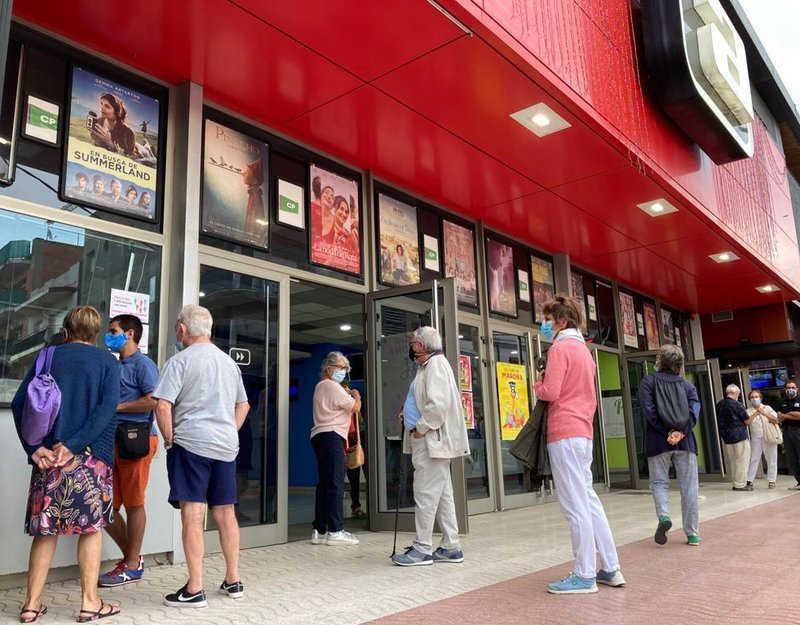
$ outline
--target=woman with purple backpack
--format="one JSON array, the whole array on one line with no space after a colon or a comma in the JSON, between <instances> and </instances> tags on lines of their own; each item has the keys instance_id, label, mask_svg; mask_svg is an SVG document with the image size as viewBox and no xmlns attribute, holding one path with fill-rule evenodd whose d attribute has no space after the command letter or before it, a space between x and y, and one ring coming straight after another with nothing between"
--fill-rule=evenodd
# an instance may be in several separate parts
<instances>
[{"instance_id":1,"label":"woman with purple backpack","mask_svg":"<svg viewBox=\"0 0 800 625\"><path fill-rule=\"evenodd\" d=\"M112 474L116 420L115 415L120 393L119 364L110 353L94 346L102 323L99 314L92 306L79 306L69 311L63 321L64 344L54 348L49 372L60 390L61 398L57 416L50 429L46 428L35 437L31 436L28 390L38 373L36 365L29 370L12 401L12 410L18 434L32 470L24 531L33 537L29 561L27 593L20 615L20 622L32 624L47 613L42 596L59 535L79 534L77 552L83 598L77 616L77 622L88 622L120 613L119 606L107 603L99 598L97 590L102 544L102 529L112 521Z\"/></svg>"}]
</instances>

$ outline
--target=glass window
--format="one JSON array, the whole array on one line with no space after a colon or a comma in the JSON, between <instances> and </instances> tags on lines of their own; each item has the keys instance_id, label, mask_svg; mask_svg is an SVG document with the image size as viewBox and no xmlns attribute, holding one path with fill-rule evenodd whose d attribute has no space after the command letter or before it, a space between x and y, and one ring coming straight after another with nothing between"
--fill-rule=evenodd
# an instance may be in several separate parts
<instances>
[{"instance_id":1,"label":"glass window","mask_svg":"<svg viewBox=\"0 0 800 625\"><path fill-rule=\"evenodd\" d=\"M480 336L478 328L465 324L459 324L459 382L463 408L467 425L471 453L464 466L468 499L480 499L489 497L489 483L488 458L486 441L487 431L485 421L480 357Z\"/></svg>"},{"instance_id":2,"label":"glass window","mask_svg":"<svg viewBox=\"0 0 800 625\"><path fill-rule=\"evenodd\" d=\"M62 321L66 313L77 304L88 304L97 308L105 322L113 311L112 289L144 295L149 305L149 316L142 349L157 361L159 294L161 259L161 248L46 220L18 214L0 209L0 405L9 403L28 369L33 363L40 349L50 343L60 341Z\"/></svg>"}]
</instances>

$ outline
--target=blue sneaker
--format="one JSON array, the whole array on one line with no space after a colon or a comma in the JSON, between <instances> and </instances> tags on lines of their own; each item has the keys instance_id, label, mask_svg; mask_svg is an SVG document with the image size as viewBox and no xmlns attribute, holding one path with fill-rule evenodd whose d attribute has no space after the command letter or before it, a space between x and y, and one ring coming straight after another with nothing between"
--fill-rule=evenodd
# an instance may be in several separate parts
<instances>
[{"instance_id":1,"label":"blue sneaker","mask_svg":"<svg viewBox=\"0 0 800 625\"><path fill-rule=\"evenodd\" d=\"M111 587L135 583L141 580L144 572L144 564L143 559L140 555L139 562L139 566L135 569L128 567L124 560L118 561L114 569L98 577L98 587Z\"/></svg>"},{"instance_id":2,"label":"blue sneaker","mask_svg":"<svg viewBox=\"0 0 800 625\"><path fill-rule=\"evenodd\" d=\"M405 553L392 556L393 563L400 566L411 566L432 565L434 560L433 556L429 554L425 554L417 550L413 547L408 547Z\"/></svg>"},{"instance_id":3,"label":"blue sneaker","mask_svg":"<svg viewBox=\"0 0 800 625\"><path fill-rule=\"evenodd\" d=\"M432 555L434 562L442 562L461 563L464 559L462 551L457 549L446 549L442 547L438 547Z\"/></svg>"},{"instance_id":4,"label":"blue sneaker","mask_svg":"<svg viewBox=\"0 0 800 625\"><path fill-rule=\"evenodd\" d=\"M597 571L596 578L596 583L607 585L613 587L619 587L624 586L626 582L619 569L615 571L611 572L601 569Z\"/></svg>"},{"instance_id":5,"label":"blue sneaker","mask_svg":"<svg viewBox=\"0 0 800 625\"><path fill-rule=\"evenodd\" d=\"M547 591L553 594L584 594L597 593L598 589L594 578L586 579L580 577L571 572L568 576L556 582L551 583L547 585Z\"/></svg>"}]
</instances>

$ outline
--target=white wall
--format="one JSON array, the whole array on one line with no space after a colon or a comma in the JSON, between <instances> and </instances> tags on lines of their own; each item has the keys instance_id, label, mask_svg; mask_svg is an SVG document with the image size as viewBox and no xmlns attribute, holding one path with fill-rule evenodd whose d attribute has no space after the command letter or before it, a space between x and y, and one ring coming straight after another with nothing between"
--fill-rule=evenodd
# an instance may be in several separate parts
<instances>
[{"instance_id":1,"label":"white wall","mask_svg":"<svg viewBox=\"0 0 800 625\"><path fill-rule=\"evenodd\" d=\"M10 409L1 409L0 414L0 500L3 504L0 508L0 543L3 554L0 558L0 576L10 574L27 572L28 555L31 539L23 530L31 468L27 461L17 436ZM163 445L161 444L153 462L146 497L146 509L148 517L142 554L160 553L174 551L173 540L176 513L166 500L169 491ZM59 540L52 567L57 568L76 564L77 536L62 536ZM112 540L105 535L104 540L103 559L118 559L121 555Z\"/></svg>"}]
</instances>

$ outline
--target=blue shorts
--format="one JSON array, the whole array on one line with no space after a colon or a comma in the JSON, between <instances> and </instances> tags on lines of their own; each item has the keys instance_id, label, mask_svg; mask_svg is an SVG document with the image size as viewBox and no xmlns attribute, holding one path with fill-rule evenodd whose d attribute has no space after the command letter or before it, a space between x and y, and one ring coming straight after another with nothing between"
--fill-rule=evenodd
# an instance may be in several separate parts
<instances>
[{"instance_id":1,"label":"blue shorts","mask_svg":"<svg viewBox=\"0 0 800 625\"><path fill-rule=\"evenodd\" d=\"M173 445L167 452L167 467L170 490L168 501L174 508L179 508L182 501L189 502L207 503L210 507L237 504L235 460L228 462L207 458L193 453L173 443Z\"/></svg>"}]
</instances>

